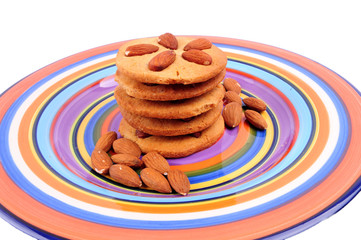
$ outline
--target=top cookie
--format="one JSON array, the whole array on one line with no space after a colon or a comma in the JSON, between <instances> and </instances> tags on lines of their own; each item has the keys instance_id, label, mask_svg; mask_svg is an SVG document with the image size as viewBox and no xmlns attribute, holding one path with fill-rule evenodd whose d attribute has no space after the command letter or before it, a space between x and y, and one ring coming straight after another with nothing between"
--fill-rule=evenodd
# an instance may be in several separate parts
<instances>
[{"instance_id":1,"label":"top cookie","mask_svg":"<svg viewBox=\"0 0 361 240\"><path fill-rule=\"evenodd\" d=\"M146 83L165 84L192 84L206 81L214 77L222 71L226 67L227 59L225 53L205 39L201 38L179 37L173 37L173 46L168 44L168 38L163 39L165 34L158 37L138 39L128 42L121 46L116 57L116 64L120 72L125 75L134 80Z\"/></svg>"}]
</instances>

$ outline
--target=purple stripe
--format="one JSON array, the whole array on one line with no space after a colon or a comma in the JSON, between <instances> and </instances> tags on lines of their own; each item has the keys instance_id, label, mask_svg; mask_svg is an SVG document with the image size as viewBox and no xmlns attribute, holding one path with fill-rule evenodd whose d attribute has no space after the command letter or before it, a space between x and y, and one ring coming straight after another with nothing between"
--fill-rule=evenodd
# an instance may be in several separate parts
<instances>
[{"instance_id":1,"label":"purple stripe","mask_svg":"<svg viewBox=\"0 0 361 240\"><path fill-rule=\"evenodd\" d=\"M71 130L72 126L83 110L87 108L89 104L95 101L99 98L113 91L114 86L100 85L95 85L86 90L71 101L63 110L59 115L57 121L54 125L54 134L53 136L55 149L59 156L65 163L67 168L68 168L83 179L87 181L91 182L95 184L112 190L119 191L119 188L110 185L91 175L88 171L81 167L77 161L71 153L71 147L69 144L69 137ZM131 191L122 191L122 192L131 194Z\"/></svg>"},{"instance_id":2,"label":"purple stripe","mask_svg":"<svg viewBox=\"0 0 361 240\"><path fill-rule=\"evenodd\" d=\"M278 123L280 130L279 141L273 153L262 166L245 176L238 180L233 182L226 186L222 186L216 189L212 189L206 190L200 193L191 194L191 196L208 194L209 193L221 191L228 188L234 187L257 177L258 176L263 174L271 168L275 164L283 158L289 149L295 134L295 126L293 117L292 113L287 104L279 95L271 89L261 83L254 80L241 75L230 72L226 74L226 77L230 77L238 81L242 87L244 89L262 99L274 113L277 117Z\"/></svg>"},{"instance_id":3,"label":"purple stripe","mask_svg":"<svg viewBox=\"0 0 361 240\"><path fill-rule=\"evenodd\" d=\"M277 116L278 126L280 130L279 137L279 142L275 150L265 164L258 170L254 173L263 173L267 170L273 165L281 159L288 150L294 137L296 129L295 128L294 117L288 105L284 100L279 94L265 85L259 82L244 76L229 72L231 73L227 73L227 77L231 77L237 80L241 84L242 88L247 89L247 91L255 95L265 101L269 108L273 111L275 116ZM256 176L251 175L250 177L243 179L246 181Z\"/></svg>"},{"instance_id":4,"label":"purple stripe","mask_svg":"<svg viewBox=\"0 0 361 240\"><path fill-rule=\"evenodd\" d=\"M68 142L71 127L83 110L87 108L90 103L114 90L114 85L104 86L95 85L80 94L67 105L60 114L55 125L54 132L54 145L61 159L66 163L69 168L82 178L95 184L108 189L128 194L132 194L132 192L112 186L89 174L89 172L82 168L74 158L70 152L71 147ZM282 127L280 135L280 141L271 157L256 171L246 177L227 186L221 187L217 189L211 189L200 194L203 194L216 191L220 191L224 188L235 186L258 176L266 171L280 159L287 151L293 138L294 130L293 116L286 103L272 90L252 79L232 73L227 73L227 77L231 77L239 81L243 88L263 99L274 112L278 119L280 126ZM184 158L170 160L170 165L177 165L190 164L205 160L220 154L228 148L233 143L237 136L238 132L238 127L232 130L226 129L223 137L213 146L205 150ZM121 118L121 113L115 115L110 124L109 129L118 129ZM141 193L142 196L152 196L157 197L157 195Z\"/></svg>"}]
</instances>

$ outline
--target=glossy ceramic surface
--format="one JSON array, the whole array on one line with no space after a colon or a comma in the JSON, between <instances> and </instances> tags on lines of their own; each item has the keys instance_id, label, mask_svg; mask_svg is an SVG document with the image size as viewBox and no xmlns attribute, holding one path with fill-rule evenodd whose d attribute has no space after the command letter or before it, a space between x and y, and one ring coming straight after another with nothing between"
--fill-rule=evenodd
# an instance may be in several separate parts
<instances>
[{"instance_id":1,"label":"glossy ceramic surface","mask_svg":"<svg viewBox=\"0 0 361 240\"><path fill-rule=\"evenodd\" d=\"M185 171L189 177L192 190L188 196L160 194L149 190L124 187L92 171L89 165L90 155L96 141L101 134L109 130L117 130L121 117L113 97L115 65L115 55L121 43L111 44L79 53L49 65L25 78L3 93L0 98L0 158L0 196L2 217L23 231L39 239L120 239L184 239L245 239L275 239L286 238L306 229L333 214L345 205L359 192L361 184L361 149L359 145L361 133L361 100L359 92L334 72L309 59L281 49L257 43L227 38L208 37L228 55L227 76L238 80L243 88L243 96L256 96L264 100L270 108L263 114L270 127L265 131L256 131L245 122L235 129L226 131L221 139L211 148L185 158L169 160L171 166Z\"/></svg>"}]
</instances>

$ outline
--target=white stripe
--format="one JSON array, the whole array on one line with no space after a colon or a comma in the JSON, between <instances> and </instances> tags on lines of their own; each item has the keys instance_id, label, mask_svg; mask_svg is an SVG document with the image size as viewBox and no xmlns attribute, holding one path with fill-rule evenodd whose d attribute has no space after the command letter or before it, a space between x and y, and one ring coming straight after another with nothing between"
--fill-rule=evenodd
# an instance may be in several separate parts
<instances>
[{"instance_id":1,"label":"white stripe","mask_svg":"<svg viewBox=\"0 0 361 240\"><path fill-rule=\"evenodd\" d=\"M330 125L331 130L326 146L317 160L306 172L293 181L281 188L264 196L242 203L228 207L213 210L191 213L167 214L158 214L130 212L105 208L83 202L62 193L53 188L36 176L25 163L17 145L18 141L18 131L21 119L31 103L44 91L53 84L76 71L101 61L106 60L103 58L87 63L70 70L56 77L37 89L19 108L12 122L9 135L15 140L10 142L10 150L16 165L21 173L40 190L49 195L67 204L83 210L100 214L105 216L118 217L137 220L149 220L160 221L177 220L198 219L217 216L221 216L226 214L244 210L266 203L283 195L298 187L320 170L327 161L335 146L339 135L339 118L336 109L331 100L321 87L320 87L304 74L282 63L260 55L231 49L223 49L227 51L250 56L263 60L280 67L299 77L316 91L327 107L329 114L332 118ZM108 56L104 58L108 59L115 56Z\"/></svg>"}]
</instances>

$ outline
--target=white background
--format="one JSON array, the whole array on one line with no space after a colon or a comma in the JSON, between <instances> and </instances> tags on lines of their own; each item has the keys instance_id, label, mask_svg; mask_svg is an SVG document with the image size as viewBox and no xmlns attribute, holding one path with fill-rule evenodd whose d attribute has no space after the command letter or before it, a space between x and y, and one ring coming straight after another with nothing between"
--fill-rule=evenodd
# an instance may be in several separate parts
<instances>
[{"instance_id":1,"label":"white background","mask_svg":"<svg viewBox=\"0 0 361 240\"><path fill-rule=\"evenodd\" d=\"M194 0L172 1L74 1L41 1L37 0L27 1L1 1L0 10L0 64L1 68L0 93L27 75L50 63L78 52L110 43L135 38L160 35L165 32L171 32L176 35L203 35L228 37L255 41L283 48L308 57L335 71L361 90L361 51L360 42L361 15L358 1L315 1L281 1L277 0L269 1L198 1ZM291 240L316 239L361 239L360 228L361 216L361 193L356 198L337 214L306 231L289 239ZM0 218L0 228L1 238L9 240L32 239Z\"/></svg>"}]
</instances>

